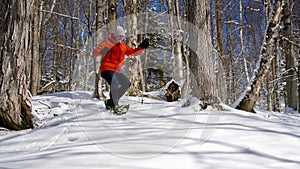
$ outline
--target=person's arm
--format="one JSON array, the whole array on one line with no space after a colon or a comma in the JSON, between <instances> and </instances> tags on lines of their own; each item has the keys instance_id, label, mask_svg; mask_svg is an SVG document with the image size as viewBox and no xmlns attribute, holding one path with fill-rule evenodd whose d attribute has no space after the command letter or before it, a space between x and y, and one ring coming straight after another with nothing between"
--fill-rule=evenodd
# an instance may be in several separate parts
<instances>
[{"instance_id":1,"label":"person's arm","mask_svg":"<svg viewBox=\"0 0 300 169\"><path fill-rule=\"evenodd\" d=\"M125 54L128 56L136 56L140 55L143 49L144 48L142 48L139 46L136 48L135 49L130 47L126 45L124 46L126 46L126 50Z\"/></svg>"},{"instance_id":2,"label":"person's arm","mask_svg":"<svg viewBox=\"0 0 300 169\"><path fill-rule=\"evenodd\" d=\"M149 45L149 39L144 39L140 45L136 48L135 49L130 47L126 45L124 46L126 46L126 50L125 54L129 56L137 56L141 54L142 50L147 48Z\"/></svg>"},{"instance_id":3,"label":"person's arm","mask_svg":"<svg viewBox=\"0 0 300 169\"><path fill-rule=\"evenodd\" d=\"M105 41L101 43L93 50L92 55L95 57L102 55L103 57L110 49L110 48L107 42Z\"/></svg>"}]
</instances>

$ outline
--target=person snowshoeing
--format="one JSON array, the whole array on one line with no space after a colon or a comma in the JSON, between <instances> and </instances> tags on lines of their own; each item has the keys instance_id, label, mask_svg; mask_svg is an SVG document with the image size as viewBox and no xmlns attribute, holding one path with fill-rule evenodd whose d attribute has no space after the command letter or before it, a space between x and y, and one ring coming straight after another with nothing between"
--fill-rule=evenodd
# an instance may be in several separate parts
<instances>
[{"instance_id":1,"label":"person snowshoeing","mask_svg":"<svg viewBox=\"0 0 300 169\"><path fill-rule=\"evenodd\" d=\"M149 39L145 39L141 42L137 48L132 48L122 42L125 37L125 32L122 26L117 26L114 32L108 35L107 39L102 42L93 50L92 55L95 57L102 55L103 57L101 61L100 70L101 77L107 81L110 86L110 94L109 92L110 98L105 101L106 109L113 111L115 113L122 111L123 106L118 104L119 100L123 96L130 86L130 82L128 78L122 73L122 67L124 63L124 55L131 56L137 56L141 54L141 52L149 46Z\"/></svg>"}]
</instances>

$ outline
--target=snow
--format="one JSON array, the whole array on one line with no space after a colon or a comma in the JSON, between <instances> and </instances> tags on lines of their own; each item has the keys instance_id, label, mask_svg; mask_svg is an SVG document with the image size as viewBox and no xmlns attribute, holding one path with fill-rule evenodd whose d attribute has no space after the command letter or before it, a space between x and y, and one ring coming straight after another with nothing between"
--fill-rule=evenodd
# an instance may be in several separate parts
<instances>
[{"instance_id":1,"label":"snow","mask_svg":"<svg viewBox=\"0 0 300 169\"><path fill-rule=\"evenodd\" d=\"M59 93L36 96L32 98L34 121L40 127L33 129L18 131L0 130L0 168L17 169L22 168L26 169L45 168L78 168L125 169L205 169L211 168L250 169L262 168L279 169L295 169L300 167L299 153L300 145L299 141L300 135L300 117L298 113L278 113L261 111L256 114L247 113L227 107L225 111L216 111L210 107L206 110L200 110L197 99L190 97L190 107L181 107L181 101L171 103L158 100L144 98L144 104L140 104L140 98L124 96L120 102L130 103L131 108L127 115L119 116L113 115L105 110L103 101L91 98L91 92L71 92L69 93Z\"/></svg>"}]
</instances>

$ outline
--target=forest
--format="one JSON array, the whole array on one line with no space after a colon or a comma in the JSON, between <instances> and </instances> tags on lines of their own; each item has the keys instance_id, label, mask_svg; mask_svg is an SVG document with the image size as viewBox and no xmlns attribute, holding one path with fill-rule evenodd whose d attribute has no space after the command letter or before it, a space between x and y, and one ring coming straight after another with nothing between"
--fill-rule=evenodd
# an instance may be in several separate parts
<instances>
[{"instance_id":1,"label":"forest","mask_svg":"<svg viewBox=\"0 0 300 169\"><path fill-rule=\"evenodd\" d=\"M255 113L255 108L277 112L281 112L291 110L300 112L300 89L299 85L300 76L299 65L300 51L300 0L197 0L193 1L181 0L62 0L29 0L25 1L9 0L1 0L0 5L0 28L1 57L0 90L1 94L0 103L0 126L17 130L33 127L32 121L30 97L41 94L78 90L95 90L95 98L104 99L103 90L109 90L99 75L99 64L101 57L92 57L91 52L119 24L126 29L126 44L135 47L146 38L150 38L150 47L138 57L127 57L124 70L131 82L131 86L127 94L131 96L144 96L145 93L162 89L172 78L180 84L182 97L191 94L208 104L221 102L241 110Z\"/></svg>"}]
</instances>

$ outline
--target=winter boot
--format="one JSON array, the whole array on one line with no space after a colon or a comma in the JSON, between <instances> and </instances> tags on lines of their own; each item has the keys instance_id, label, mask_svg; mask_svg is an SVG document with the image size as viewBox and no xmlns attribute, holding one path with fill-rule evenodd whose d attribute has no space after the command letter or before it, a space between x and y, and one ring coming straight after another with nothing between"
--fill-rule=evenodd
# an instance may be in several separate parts
<instances>
[{"instance_id":1,"label":"winter boot","mask_svg":"<svg viewBox=\"0 0 300 169\"><path fill-rule=\"evenodd\" d=\"M109 99L108 99L104 101L106 109L107 110L113 110L114 106L111 104L111 100Z\"/></svg>"}]
</instances>

